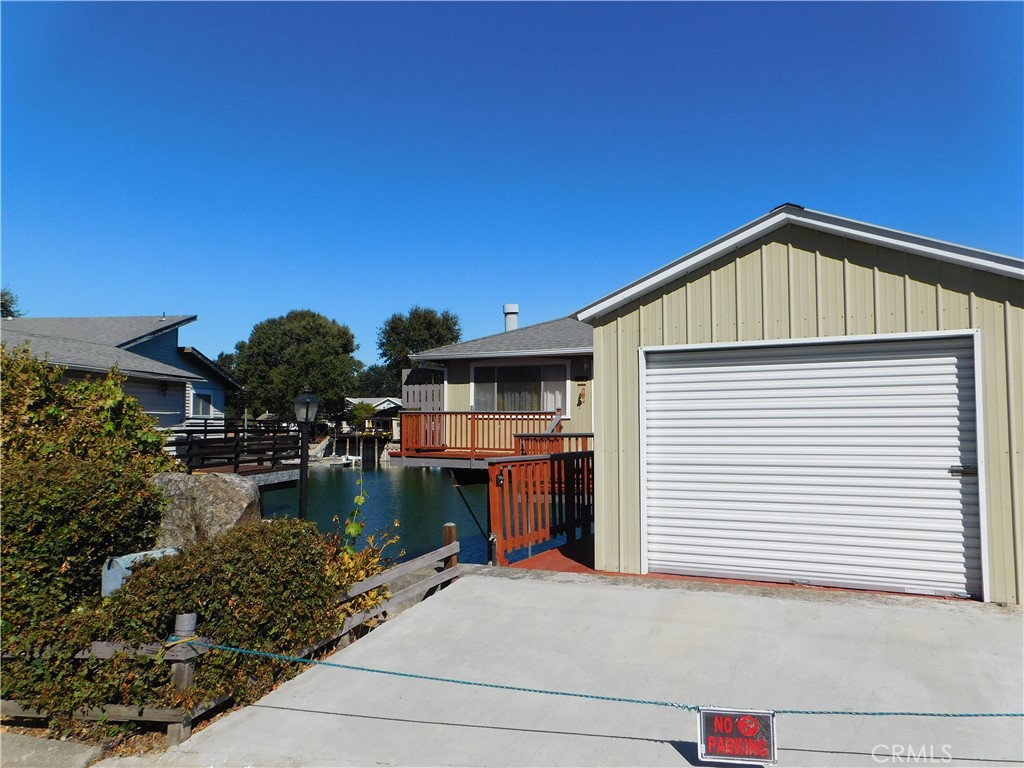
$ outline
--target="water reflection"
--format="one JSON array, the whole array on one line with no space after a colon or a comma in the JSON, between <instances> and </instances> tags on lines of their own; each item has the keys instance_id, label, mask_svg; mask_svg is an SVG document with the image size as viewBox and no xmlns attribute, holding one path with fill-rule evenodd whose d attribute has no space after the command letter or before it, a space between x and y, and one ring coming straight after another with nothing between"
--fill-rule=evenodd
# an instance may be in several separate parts
<instances>
[{"instance_id":1,"label":"water reflection","mask_svg":"<svg viewBox=\"0 0 1024 768\"><path fill-rule=\"evenodd\" d=\"M461 544L460 562L485 563L487 559L486 540L474 519L486 530L487 502L485 484L461 487L469 509L445 470L437 469L369 467L362 472L362 481L367 499L361 510L366 527L364 534L392 529L394 521L398 520L399 547L406 550L407 559L442 546L442 525L447 522L456 523ZM308 517L325 533L334 530L333 516L337 516L343 521L355 508L354 499L359 492L359 471L352 468L312 464L310 468L308 492ZM263 495L264 518L295 517L298 506L298 489L294 488L266 491Z\"/></svg>"}]
</instances>

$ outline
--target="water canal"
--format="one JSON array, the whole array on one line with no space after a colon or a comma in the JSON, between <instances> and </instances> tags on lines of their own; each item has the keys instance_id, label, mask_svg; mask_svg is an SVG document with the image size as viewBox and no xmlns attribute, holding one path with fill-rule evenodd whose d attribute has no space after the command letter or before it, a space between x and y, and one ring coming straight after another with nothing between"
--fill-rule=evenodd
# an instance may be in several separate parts
<instances>
[{"instance_id":1,"label":"water canal","mask_svg":"<svg viewBox=\"0 0 1024 768\"><path fill-rule=\"evenodd\" d=\"M335 530L333 519L336 515L343 522L355 507L354 498L359 492L359 478L367 497L361 511L365 526L364 535L392 529L399 535L398 545L386 553L395 558L401 548L406 551L405 560L442 546L442 525L448 521L456 524L461 545L460 562L487 563L487 544L480 528L487 529L487 501L485 484L455 487L448 472L437 468L427 469L380 466L362 469L310 464L307 516L326 534ZM263 492L263 514L265 518L295 517L298 506L298 489L294 487Z\"/></svg>"}]
</instances>

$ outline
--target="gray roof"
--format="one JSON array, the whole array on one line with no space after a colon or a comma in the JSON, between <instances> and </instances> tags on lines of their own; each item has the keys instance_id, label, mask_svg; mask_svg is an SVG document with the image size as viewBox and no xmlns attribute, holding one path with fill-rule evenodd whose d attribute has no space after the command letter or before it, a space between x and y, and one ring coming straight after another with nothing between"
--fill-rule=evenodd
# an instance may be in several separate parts
<instances>
[{"instance_id":1,"label":"gray roof","mask_svg":"<svg viewBox=\"0 0 1024 768\"><path fill-rule=\"evenodd\" d=\"M83 317L36 317L3 318L2 330L4 334L13 329L36 336L50 336L65 339L74 339L127 348L196 320L196 315L172 316Z\"/></svg>"},{"instance_id":2,"label":"gray roof","mask_svg":"<svg viewBox=\"0 0 1024 768\"><path fill-rule=\"evenodd\" d=\"M0 323L0 338L10 346L18 346L28 342L34 356L44 358L51 364L63 366L75 370L91 372L105 372L116 364L123 373L136 377L165 380L201 380L201 377L189 371L134 353L122 347L137 344L162 333L174 330L182 325L195 319L193 315L168 317L84 318L4 318Z\"/></svg>"},{"instance_id":3,"label":"gray roof","mask_svg":"<svg viewBox=\"0 0 1024 768\"><path fill-rule=\"evenodd\" d=\"M429 350L409 356L412 361L439 361L458 358L526 357L593 354L593 330L591 326L572 318L561 318L514 330Z\"/></svg>"}]
</instances>

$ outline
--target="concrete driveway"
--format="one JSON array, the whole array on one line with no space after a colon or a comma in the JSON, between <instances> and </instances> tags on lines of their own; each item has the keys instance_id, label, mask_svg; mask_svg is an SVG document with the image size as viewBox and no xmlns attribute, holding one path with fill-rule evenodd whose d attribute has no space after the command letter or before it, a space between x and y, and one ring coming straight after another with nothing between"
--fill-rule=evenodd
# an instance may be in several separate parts
<instances>
[{"instance_id":1,"label":"concrete driveway","mask_svg":"<svg viewBox=\"0 0 1024 768\"><path fill-rule=\"evenodd\" d=\"M515 686L638 699L762 709L868 710L955 712L1021 711L1024 694L1022 614L1018 609L964 602L805 589L765 588L480 568L331 657L329 661L401 672ZM101 766L660 766L697 766L698 715L667 707L501 690L320 666L311 669L251 706L226 716L160 756L105 760ZM777 719L778 761L782 766L1017 765L1024 763L1024 722L1014 718L853 717L780 714Z\"/></svg>"}]
</instances>

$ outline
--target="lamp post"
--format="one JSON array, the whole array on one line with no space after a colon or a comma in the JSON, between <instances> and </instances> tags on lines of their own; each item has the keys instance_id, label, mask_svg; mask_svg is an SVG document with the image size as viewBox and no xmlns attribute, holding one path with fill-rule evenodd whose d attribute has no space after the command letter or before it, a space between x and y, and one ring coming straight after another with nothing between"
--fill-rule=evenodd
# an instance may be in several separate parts
<instances>
[{"instance_id":1,"label":"lamp post","mask_svg":"<svg viewBox=\"0 0 1024 768\"><path fill-rule=\"evenodd\" d=\"M299 519L306 519L307 515L308 454L310 429L312 424L315 420L320 400L313 394L307 388L293 399L293 403L296 419L300 433L300 466L299 489L299 506L298 515Z\"/></svg>"}]
</instances>

